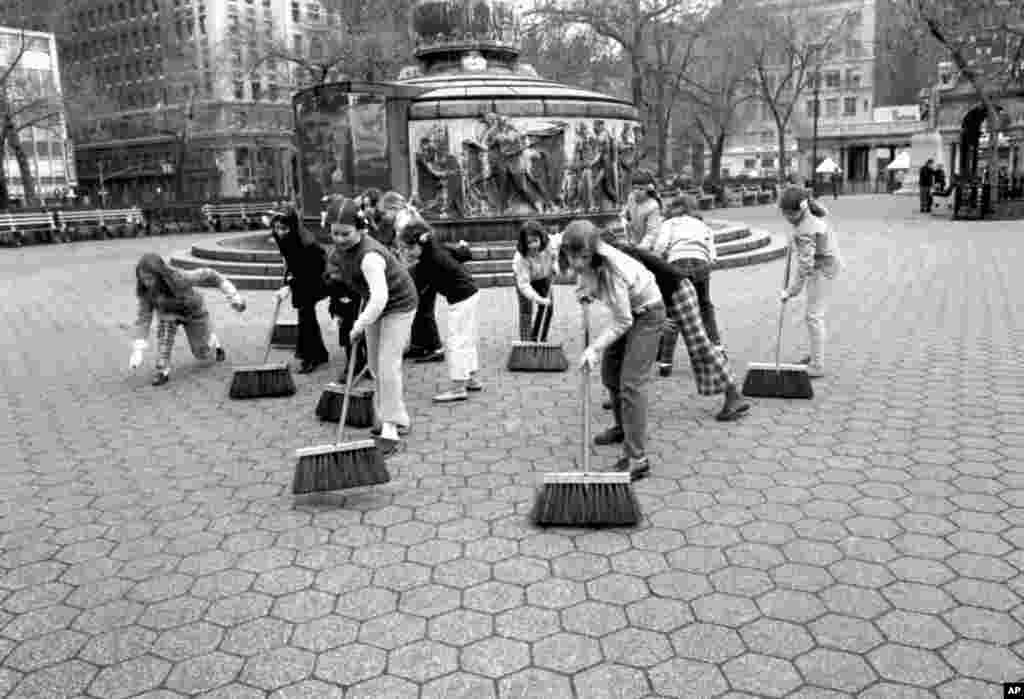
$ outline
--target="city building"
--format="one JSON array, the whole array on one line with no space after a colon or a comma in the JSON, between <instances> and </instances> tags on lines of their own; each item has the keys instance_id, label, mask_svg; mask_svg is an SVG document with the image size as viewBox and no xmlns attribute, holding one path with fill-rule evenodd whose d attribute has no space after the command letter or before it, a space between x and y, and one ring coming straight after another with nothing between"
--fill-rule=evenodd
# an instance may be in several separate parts
<instances>
[{"instance_id":1,"label":"city building","mask_svg":"<svg viewBox=\"0 0 1024 699\"><path fill-rule=\"evenodd\" d=\"M763 0L761 4L785 12L800 11L810 16L823 14L837 23L842 19L842 28L829 43L795 106L787 134L787 170L808 178L818 164L811 161L816 153L818 163L829 157L842 169L842 178L850 188L861 182L864 188L874 189L885 176L885 166L902 150L909 147L911 136L925 128L917 102L920 89L928 83L925 72L934 72L935 63L909 50L903 52L885 33L892 27L893 0ZM757 99L745 103L737 132L730 140L723 157L723 169L729 175L775 176L779 163L777 127L768 106Z\"/></svg>"},{"instance_id":2,"label":"city building","mask_svg":"<svg viewBox=\"0 0 1024 699\"><path fill-rule=\"evenodd\" d=\"M104 199L143 203L163 199L201 199L249 196L263 198L286 196L294 191L291 96L300 79L293 64L279 60L264 60L270 46L302 52L316 49L316 37L338 25L339 16L324 9L317 0L122 0L78 0L71 4L72 28L64 38L67 55L76 68L91 68L99 85L109 96L113 109L82 121L76 135L79 179L83 190Z\"/></svg>"},{"instance_id":3,"label":"city building","mask_svg":"<svg viewBox=\"0 0 1024 699\"><path fill-rule=\"evenodd\" d=\"M52 33L24 30L17 27L0 26L0 75L7 75L0 87L6 111L0 117L11 116L34 181L37 195L45 200L61 199L73 193L77 183L73 151L68 135L68 126L61 95L61 73L56 39ZM3 169L0 176L5 179L9 200L24 201L25 189L20 167L9 142L1 154ZM15 67L7 74L13 63Z\"/></svg>"}]
</instances>

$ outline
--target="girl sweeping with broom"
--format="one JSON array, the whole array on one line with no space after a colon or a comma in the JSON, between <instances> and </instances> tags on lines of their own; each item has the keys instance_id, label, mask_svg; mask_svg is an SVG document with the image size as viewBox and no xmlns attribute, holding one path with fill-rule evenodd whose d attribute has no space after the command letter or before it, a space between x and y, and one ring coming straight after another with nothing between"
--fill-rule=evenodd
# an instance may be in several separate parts
<instances>
[{"instance_id":1,"label":"girl sweeping with broom","mask_svg":"<svg viewBox=\"0 0 1024 699\"><path fill-rule=\"evenodd\" d=\"M159 255L148 253L141 257L135 269L138 312L135 325L136 333L129 365L133 370L141 366L154 313L158 320L157 337L158 352L152 385L159 386L169 382L171 356L178 326L183 326L193 354L197 359L204 361L214 358L218 361L225 361L226 354L213 330L206 303L195 287L216 287L222 291L236 311L243 312L247 306L232 283L210 267L186 271L173 270Z\"/></svg>"},{"instance_id":2,"label":"girl sweeping with broom","mask_svg":"<svg viewBox=\"0 0 1024 699\"><path fill-rule=\"evenodd\" d=\"M324 220L330 231L335 247L328 260L325 281L329 289L339 283L365 300L365 306L356 319L350 332L350 339L353 345L365 335L369 367L376 380L374 407L381 424L379 439L381 452L385 457L393 453L400 447L400 435L408 433L410 422L403 395L402 354L408 340L417 302L417 295L412 279L402 264L381 243L369 236L361 222L359 206L352 199L334 198L328 204Z\"/></svg>"},{"instance_id":3,"label":"girl sweeping with broom","mask_svg":"<svg viewBox=\"0 0 1024 699\"><path fill-rule=\"evenodd\" d=\"M543 226L535 220L528 220L521 227L512 263L519 306L519 340L526 342L546 342L553 309L551 291L555 276L558 253L557 246L552 244Z\"/></svg>"},{"instance_id":4,"label":"girl sweeping with broom","mask_svg":"<svg viewBox=\"0 0 1024 699\"><path fill-rule=\"evenodd\" d=\"M600 360L602 381L610 396L615 424L593 440L599 445L624 443L624 456L614 465L617 471L629 471L634 479L648 476L650 466L646 451L648 403L648 388L657 354L662 325L665 318L665 306L654 275L641 263L603 241L597 228L590 221L576 220L568 225L561 238L560 251L564 264L578 275L577 295L584 304L596 298L611 310L612 323L591 342L580 358L580 368L596 366Z\"/></svg>"}]
</instances>

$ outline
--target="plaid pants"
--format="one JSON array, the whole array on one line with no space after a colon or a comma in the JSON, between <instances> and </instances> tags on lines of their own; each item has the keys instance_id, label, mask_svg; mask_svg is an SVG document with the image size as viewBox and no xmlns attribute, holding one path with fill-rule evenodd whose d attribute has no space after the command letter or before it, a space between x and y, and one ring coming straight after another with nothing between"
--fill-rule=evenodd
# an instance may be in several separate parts
<instances>
[{"instance_id":1,"label":"plaid pants","mask_svg":"<svg viewBox=\"0 0 1024 699\"><path fill-rule=\"evenodd\" d=\"M178 325L184 326L192 353L198 360L207 360L211 358L213 348L211 344L212 331L208 312L201 315L187 320L174 316L159 318L157 330L157 344L158 354L155 367L159 370L168 370Z\"/></svg>"},{"instance_id":2,"label":"plaid pants","mask_svg":"<svg viewBox=\"0 0 1024 699\"><path fill-rule=\"evenodd\" d=\"M675 324L683 338L689 355L698 392L702 395L713 395L724 392L728 387L736 385L736 378L722 350L715 346L708 337L702 322L697 295L692 283L687 279L682 279L666 305L666 316Z\"/></svg>"}]
</instances>

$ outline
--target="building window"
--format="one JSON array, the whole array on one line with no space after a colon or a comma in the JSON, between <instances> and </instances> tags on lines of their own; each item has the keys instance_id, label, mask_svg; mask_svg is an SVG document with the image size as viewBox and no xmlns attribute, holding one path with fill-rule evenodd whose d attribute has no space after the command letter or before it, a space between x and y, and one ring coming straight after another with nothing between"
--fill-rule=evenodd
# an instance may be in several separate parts
<instances>
[{"instance_id":1,"label":"building window","mask_svg":"<svg viewBox=\"0 0 1024 699\"><path fill-rule=\"evenodd\" d=\"M846 43L846 53L849 58L861 58L864 54L864 50L862 42L857 39L849 39Z\"/></svg>"},{"instance_id":2,"label":"building window","mask_svg":"<svg viewBox=\"0 0 1024 699\"><path fill-rule=\"evenodd\" d=\"M298 56L303 56L303 46L302 35L296 33L293 37L293 47L294 53Z\"/></svg>"},{"instance_id":3,"label":"building window","mask_svg":"<svg viewBox=\"0 0 1024 699\"><path fill-rule=\"evenodd\" d=\"M757 160L753 158L749 158L744 160L744 169L756 169L757 165Z\"/></svg>"},{"instance_id":4,"label":"building window","mask_svg":"<svg viewBox=\"0 0 1024 699\"><path fill-rule=\"evenodd\" d=\"M839 98L830 98L825 101L825 117L832 118L838 117L839 113Z\"/></svg>"},{"instance_id":5,"label":"building window","mask_svg":"<svg viewBox=\"0 0 1024 699\"><path fill-rule=\"evenodd\" d=\"M320 10L321 9L318 3L309 3L307 6L307 18L310 23L319 23L321 18Z\"/></svg>"},{"instance_id":6,"label":"building window","mask_svg":"<svg viewBox=\"0 0 1024 699\"><path fill-rule=\"evenodd\" d=\"M843 112L844 116L855 116L857 112L857 97L848 97L844 99L844 110Z\"/></svg>"},{"instance_id":7,"label":"building window","mask_svg":"<svg viewBox=\"0 0 1024 699\"><path fill-rule=\"evenodd\" d=\"M258 101L262 99L262 93L261 84L259 80L254 80L250 82L251 96L252 101Z\"/></svg>"},{"instance_id":8,"label":"building window","mask_svg":"<svg viewBox=\"0 0 1024 699\"><path fill-rule=\"evenodd\" d=\"M839 71L827 71L825 74L825 84L827 88L839 88L841 83L841 76Z\"/></svg>"},{"instance_id":9,"label":"building window","mask_svg":"<svg viewBox=\"0 0 1024 699\"><path fill-rule=\"evenodd\" d=\"M805 102L806 117L809 119L813 119L815 115L815 101L812 99Z\"/></svg>"},{"instance_id":10,"label":"building window","mask_svg":"<svg viewBox=\"0 0 1024 699\"><path fill-rule=\"evenodd\" d=\"M763 144L769 144L773 143L775 139L775 135L773 131L767 130L760 133L760 142Z\"/></svg>"},{"instance_id":11,"label":"building window","mask_svg":"<svg viewBox=\"0 0 1024 699\"><path fill-rule=\"evenodd\" d=\"M297 23L301 21L301 17L300 4L297 0L293 0L291 4L291 14L293 22Z\"/></svg>"},{"instance_id":12,"label":"building window","mask_svg":"<svg viewBox=\"0 0 1024 699\"><path fill-rule=\"evenodd\" d=\"M240 100L244 99L244 82L240 80L235 80L233 83L233 94L235 99Z\"/></svg>"},{"instance_id":13,"label":"building window","mask_svg":"<svg viewBox=\"0 0 1024 699\"><path fill-rule=\"evenodd\" d=\"M855 89L859 89L862 84L862 76L859 72L855 71L847 71L847 84L849 88Z\"/></svg>"}]
</instances>

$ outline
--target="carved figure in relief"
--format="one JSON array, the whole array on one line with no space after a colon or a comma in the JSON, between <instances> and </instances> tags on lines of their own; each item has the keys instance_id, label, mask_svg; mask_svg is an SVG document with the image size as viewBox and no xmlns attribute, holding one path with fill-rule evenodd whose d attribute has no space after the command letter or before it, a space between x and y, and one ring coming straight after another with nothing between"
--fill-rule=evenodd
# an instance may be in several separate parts
<instances>
[{"instance_id":1,"label":"carved figure in relief","mask_svg":"<svg viewBox=\"0 0 1024 699\"><path fill-rule=\"evenodd\" d=\"M594 120L594 136L598 156L593 171L594 200L599 210L617 206L619 200L618 173L618 154L615 142L606 128L603 120Z\"/></svg>"},{"instance_id":2,"label":"carved figure in relief","mask_svg":"<svg viewBox=\"0 0 1024 699\"><path fill-rule=\"evenodd\" d=\"M597 210L594 199L593 172L599 158L597 142L586 122L580 120L576 127L576 141L574 150L573 167L575 175L575 183L572 202L572 207L576 210L593 212Z\"/></svg>"},{"instance_id":3,"label":"carved figure in relief","mask_svg":"<svg viewBox=\"0 0 1024 699\"><path fill-rule=\"evenodd\" d=\"M625 202L628 198L631 188L632 175L638 166L641 158L640 142L642 137L640 126L624 123L621 129L617 145L618 155L617 163L620 174L618 180L619 202Z\"/></svg>"},{"instance_id":4,"label":"carved figure in relief","mask_svg":"<svg viewBox=\"0 0 1024 699\"><path fill-rule=\"evenodd\" d=\"M447 218L451 213L461 218L464 214L464 194L462 166L458 158L450 153L447 129L437 125L431 133L420 140L420 147L416 155L418 195L422 202L422 211L435 213L442 218Z\"/></svg>"}]
</instances>

